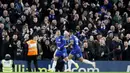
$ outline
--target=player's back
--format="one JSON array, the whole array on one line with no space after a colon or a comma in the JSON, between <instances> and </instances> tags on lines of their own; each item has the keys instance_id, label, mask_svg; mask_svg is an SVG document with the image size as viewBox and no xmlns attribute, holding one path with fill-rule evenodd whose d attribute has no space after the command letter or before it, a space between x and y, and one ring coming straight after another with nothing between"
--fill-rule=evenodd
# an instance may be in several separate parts
<instances>
[{"instance_id":1,"label":"player's back","mask_svg":"<svg viewBox=\"0 0 130 73\"><path fill-rule=\"evenodd\" d=\"M73 40L73 49L80 49L79 43L79 39L74 35L72 35L70 39L71 40Z\"/></svg>"}]
</instances>

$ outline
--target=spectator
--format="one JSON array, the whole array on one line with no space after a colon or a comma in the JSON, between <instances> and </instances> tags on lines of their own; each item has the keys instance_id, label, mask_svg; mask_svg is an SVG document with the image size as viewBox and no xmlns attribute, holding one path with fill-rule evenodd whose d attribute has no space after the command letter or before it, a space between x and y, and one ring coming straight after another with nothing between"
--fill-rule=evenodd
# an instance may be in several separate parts
<instances>
[{"instance_id":1,"label":"spectator","mask_svg":"<svg viewBox=\"0 0 130 73\"><path fill-rule=\"evenodd\" d=\"M99 30L102 34L104 37L106 34L107 30L106 26L104 22L102 22L99 28Z\"/></svg>"},{"instance_id":2,"label":"spectator","mask_svg":"<svg viewBox=\"0 0 130 73\"><path fill-rule=\"evenodd\" d=\"M1 53L2 54L2 50L3 50L2 46L3 42L3 32L4 24L0 23L0 49ZM1 54L0 59L2 59L3 56L4 58L3 54L2 56Z\"/></svg>"},{"instance_id":3,"label":"spectator","mask_svg":"<svg viewBox=\"0 0 130 73\"><path fill-rule=\"evenodd\" d=\"M100 60L109 60L109 49L105 43L106 39L105 38L101 38L99 42L100 44L98 48L100 50L98 50L100 57L99 61Z\"/></svg>"},{"instance_id":4,"label":"spectator","mask_svg":"<svg viewBox=\"0 0 130 73\"><path fill-rule=\"evenodd\" d=\"M112 24L114 25L116 23L120 24L121 23L121 19L120 12L118 11L116 11L115 15L114 15Z\"/></svg>"},{"instance_id":5,"label":"spectator","mask_svg":"<svg viewBox=\"0 0 130 73\"><path fill-rule=\"evenodd\" d=\"M130 53L130 46L128 45L128 41L124 41L124 45L122 55L122 60L130 60L129 58L130 56L129 51Z\"/></svg>"},{"instance_id":6,"label":"spectator","mask_svg":"<svg viewBox=\"0 0 130 73\"><path fill-rule=\"evenodd\" d=\"M10 51L13 51L11 50L10 41L9 43L10 38L6 31L5 30L2 34L3 36L2 40L2 44L0 45L2 45L1 52L2 59L4 58L4 54L5 55L8 53L12 55ZM12 56L12 58L13 58L13 57Z\"/></svg>"},{"instance_id":7,"label":"spectator","mask_svg":"<svg viewBox=\"0 0 130 73\"><path fill-rule=\"evenodd\" d=\"M0 3L0 16L2 16L3 8L2 10L3 5L1 0Z\"/></svg>"},{"instance_id":8,"label":"spectator","mask_svg":"<svg viewBox=\"0 0 130 73\"><path fill-rule=\"evenodd\" d=\"M56 19L56 18L54 10L50 10L49 20L51 21L55 19Z\"/></svg>"},{"instance_id":9,"label":"spectator","mask_svg":"<svg viewBox=\"0 0 130 73\"><path fill-rule=\"evenodd\" d=\"M12 41L11 39L11 43L10 46L11 44L11 49L9 49L13 51L10 52L10 55L12 55L12 59L15 59L17 56L17 49L21 46L17 47L18 45L17 46L18 39L18 35L17 34L13 34Z\"/></svg>"},{"instance_id":10,"label":"spectator","mask_svg":"<svg viewBox=\"0 0 130 73\"><path fill-rule=\"evenodd\" d=\"M25 54L24 56L24 51L20 40L18 40L16 44L18 44L16 46L17 48L15 52L17 53L14 54L16 58L14 59L19 60L24 60L25 58L24 59Z\"/></svg>"},{"instance_id":11,"label":"spectator","mask_svg":"<svg viewBox=\"0 0 130 73\"><path fill-rule=\"evenodd\" d=\"M14 3L10 3L9 13L10 21L12 24L15 24L17 19L18 19L18 13L15 7L15 4Z\"/></svg>"},{"instance_id":12,"label":"spectator","mask_svg":"<svg viewBox=\"0 0 130 73\"><path fill-rule=\"evenodd\" d=\"M113 60L121 60L122 58L121 54L122 46L122 42L119 38L118 35L115 35L112 42L113 50Z\"/></svg>"},{"instance_id":13,"label":"spectator","mask_svg":"<svg viewBox=\"0 0 130 73\"><path fill-rule=\"evenodd\" d=\"M33 5L36 5L36 7L38 10L39 12L40 8L40 5L39 0L34 0Z\"/></svg>"},{"instance_id":14,"label":"spectator","mask_svg":"<svg viewBox=\"0 0 130 73\"><path fill-rule=\"evenodd\" d=\"M127 18L127 22L124 26L125 31L126 30L125 34L130 33L130 28L129 30L130 26L130 17Z\"/></svg>"},{"instance_id":15,"label":"spectator","mask_svg":"<svg viewBox=\"0 0 130 73\"><path fill-rule=\"evenodd\" d=\"M89 60L95 60L95 53L96 49L95 51L95 45L93 44L95 44L94 40L94 36L91 35L89 39L88 38L88 43L89 55Z\"/></svg>"},{"instance_id":16,"label":"spectator","mask_svg":"<svg viewBox=\"0 0 130 73\"><path fill-rule=\"evenodd\" d=\"M130 43L130 34L126 34L126 36L124 37L128 42L129 43ZM130 44L129 44L129 45L130 45Z\"/></svg>"},{"instance_id":17,"label":"spectator","mask_svg":"<svg viewBox=\"0 0 130 73\"><path fill-rule=\"evenodd\" d=\"M22 0L15 0L15 7L17 10L19 15L22 13L24 5L23 4Z\"/></svg>"},{"instance_id":18,"label":"spectator","mask_svg":"<svg viewBox=\"0 0 130 73\"><path fill-rule=\"evenodd\" d=\"M11 24L10 19L11 18L7 17L5 19L4 27L5 25L4 29L8 31L10 31Z\"/></svg>"},{"instance_id":19,"label":"spectator","mask_svg":"<svg viewBox=\"0 0 130 73\"><path fill-rule=\"evenodd\" d=\"M87 43L88 42L88 46L87 44L85 49L85 42L84 45L84 52L86 52L87 56L88 57L84 57L89 60L94 60L95 59L94 54L95 56L95 50L94 43L95 45L94 41L94 37L93 36L90 36L89 40L88 38L88 41L86 41L86 45ZM85 55L85 54L84 53L84 55Z\"/></svg>"}]
</instances>

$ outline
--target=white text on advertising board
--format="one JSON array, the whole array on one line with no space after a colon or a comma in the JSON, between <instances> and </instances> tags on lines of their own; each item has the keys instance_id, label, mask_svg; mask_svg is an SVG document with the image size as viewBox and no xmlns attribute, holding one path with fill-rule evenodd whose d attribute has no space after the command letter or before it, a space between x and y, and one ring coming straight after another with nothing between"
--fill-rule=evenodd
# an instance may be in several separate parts
<instances>
[{"instance_id":1,"label":"white text on advertising board","mask_svg":"<svg viewBox=\"0 0 130 73\"><path fill-rule=\"evenodd\" d=\"M76 68L72 68L72 72L100 72L99 68L82 68L84 67L77 69ZM29 69L24 67L26 66L23 64L15 64L15 68L14 71L17 72L27 72L28 70ZM47 72L47 70L51 68L51 65L49 63L47 68L43 67L42 68L38 68L40 72ZM34 72L36 72L36 69L34 68L30 69ZM67 69L67 65L65 65L65 71Z\"/></svg>"}]
</instances>

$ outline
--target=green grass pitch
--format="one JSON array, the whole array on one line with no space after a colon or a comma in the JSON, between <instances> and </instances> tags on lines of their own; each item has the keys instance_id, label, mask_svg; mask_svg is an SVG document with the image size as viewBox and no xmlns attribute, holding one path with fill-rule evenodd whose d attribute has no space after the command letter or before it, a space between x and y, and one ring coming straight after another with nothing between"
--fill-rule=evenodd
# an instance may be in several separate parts
<instances>
[{"instance_id":1,"label":"green grass pitch","mask_svg":"<svg viewBox=\"0 0 130 73\"><path fill-rule=\"evenodd\" d=\"M11 72L11 73L130 73L130 72ZM3 73L3 72L0 72L0 73ZM7 72L7 73L10 73L10 72ZM4 73L6 73L5 71Z\"/></svg>"},{"instance_id":2,"label":"green grass pitch","mask_svg":"<svg viewBox=\"0 0 130 73\"><path fill-rule=\"evenodd\" d=\"M127 72L47 72L50 73L129 73Z\"/></svg>"}]
</instances>

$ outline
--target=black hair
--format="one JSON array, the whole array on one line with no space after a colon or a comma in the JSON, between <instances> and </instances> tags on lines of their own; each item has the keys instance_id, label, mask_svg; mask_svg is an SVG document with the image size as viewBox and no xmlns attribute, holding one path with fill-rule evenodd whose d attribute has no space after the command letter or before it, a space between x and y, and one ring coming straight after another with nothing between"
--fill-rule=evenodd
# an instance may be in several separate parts
<instances>
[{"instance_id":1,"label":"black hair","mask_svg":"<svg viewBox=\"0 0 130 73\"><path fill-rule=\"evenodd\" d=\"M69 30L70 33L74 33L74 31L73 30Z\"/></svg>"},{"instance_id":2,"label":"black hair","mask_svg":"<svg viewBox=\"0 0 130 73\"><path fill-rule=\"evenodd\" d=\"M33 35L29 35L29 39L33 39Z\"/></svg>"},{"instance_id":3,"label":"black hair","mask_svg":"<svg viewBox=\"0 0 130 73\"><path fill-rule=\"evenodd\" d=\"M29 36L29 39L33 39L36 35L37 37L37 34L33 34Z\"/></svg>"}]
</instances>

